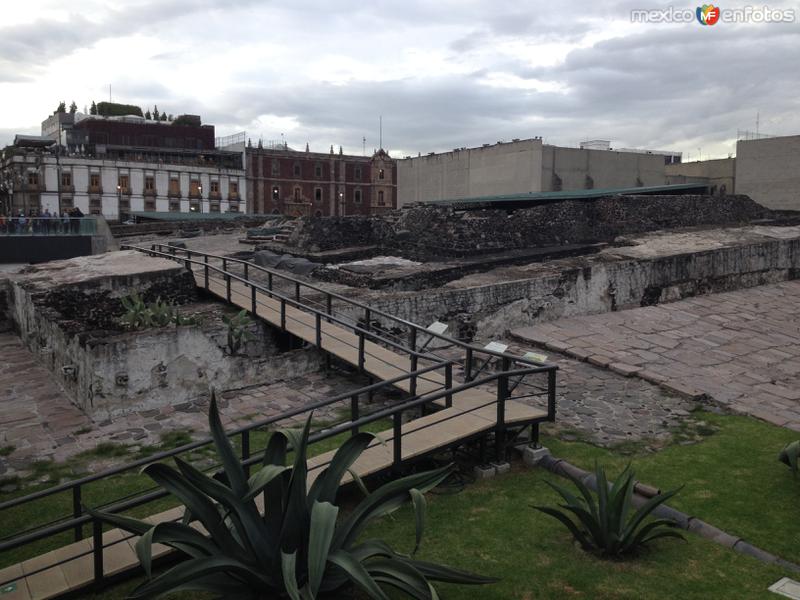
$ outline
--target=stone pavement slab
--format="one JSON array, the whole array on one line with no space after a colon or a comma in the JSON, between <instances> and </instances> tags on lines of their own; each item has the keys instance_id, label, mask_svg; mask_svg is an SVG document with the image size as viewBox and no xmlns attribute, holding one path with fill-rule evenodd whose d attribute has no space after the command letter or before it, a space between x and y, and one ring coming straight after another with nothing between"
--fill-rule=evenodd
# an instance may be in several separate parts
<instances>
[{"instance_id":1,"label":"stone pavement slab","mask_svg":"<svg viewBox=\"0 0 800 600\"><path fill-rule=\"evenodd\" d=\"M617 372L661 385L665 389L688 398L699 399L705 396L737 412L747 414L800 432L800 281L791 281L719 294L697 297L662 305L645 307L612 313L564 319L513 331L513 337Z\"/></svg>"}]
</instances>

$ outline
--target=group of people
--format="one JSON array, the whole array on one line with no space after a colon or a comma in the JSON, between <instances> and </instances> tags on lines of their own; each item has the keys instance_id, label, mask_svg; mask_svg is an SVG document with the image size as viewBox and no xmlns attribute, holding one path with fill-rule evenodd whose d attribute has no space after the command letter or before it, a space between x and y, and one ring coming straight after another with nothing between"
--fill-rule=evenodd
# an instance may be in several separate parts
<instances>
[{"instance_id":1,"label":"group of people","mask_svg":"<svg viewBox=\"0 0 800 600\"><path fill-rule=\"evenodd\" d=\"M57 211L50 212L47 208L41 215L35 209L31 209L26 217L24 210L19 211L18 215L5 216L0 214L0 234L36 235L61 234L79 234L81 225L81 219L85 216L78 207L63 210L60 216Z\"/></svg>"}]
</instances>

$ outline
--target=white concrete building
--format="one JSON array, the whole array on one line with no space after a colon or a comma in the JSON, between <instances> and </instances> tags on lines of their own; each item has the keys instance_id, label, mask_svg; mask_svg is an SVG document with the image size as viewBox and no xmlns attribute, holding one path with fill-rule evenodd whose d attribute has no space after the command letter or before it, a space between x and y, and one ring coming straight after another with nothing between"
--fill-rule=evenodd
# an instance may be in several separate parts
<instances>
[{"instance_id":1,"label":"white concrete building","mask_svg":"<svg viewBox=\"0 0 800 600\"><path fill-rule=\"evenodd\" d=\"M651 186L657 186L666 184L665 164L680 160L680 153L639 150L618 151L604 146L605 141L584 142L589 145L584 148L569 148L543 144L541 137L486 145L475 148L462 148L451 151L398 160L398 206L405 206L416 202L520 193Z\"/></svg>"},{"instance_id":2,"label":"white concrete building","mask_svg":"<svg viewBox=\"0 0 800 600\"><path fill-rule=\"evenodd\" d=\"M76 207L86 214L102 214L107 220L117 220L133 212L200 212L205 213L238 212L245 213L246 181L244 169L101 159L89 157L58 156L46 150L14 147L0 165L10 183L6 202L13 213L23 210L27 215L32 210L41 213L47 210L60 212Z\"/></svg>"}]
</instances>

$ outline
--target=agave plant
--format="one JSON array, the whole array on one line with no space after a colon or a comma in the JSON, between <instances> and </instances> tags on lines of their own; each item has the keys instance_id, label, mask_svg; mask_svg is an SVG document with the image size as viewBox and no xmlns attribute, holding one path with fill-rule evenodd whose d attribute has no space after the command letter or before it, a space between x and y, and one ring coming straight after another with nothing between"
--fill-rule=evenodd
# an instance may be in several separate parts
<instances>
[{"instance_id":1,"label":"agave plant","mask_svg":"<svg viewBox=\"0 0 800 600\"><path fill-rule=\"evenodd\" d=\"M795 476L797 475L799 469L800 455L800 440L797 440L786 445L779 454L778 459L785 464L789 466Z\"/></svg>"},{"instance_id":2,"label":"agave plant","mask_svg":"<svg viewBox=\"0 0 800 600\"><path fill-rule=\"evenodd\" d=\"M89 510L92 515L140 536L136 546L137 555L149 579L134 591L131 598L145 598L183 590L199 590L235 598L290 598L294 600L309 600L320 597L341 597L348 587L360 588L369 598L387 600L386 587L394 588L417 600L439 598L430 581L470 584L491 583L492 579L401 555L381 540L360 538L369 523L398 509L409 497L413 503L416 525L416 552L422 537L426 512L424 495L449 475L450 467L414 474L388 483L368 495L349 513L343 516L335 502L342 479L348 471L361 483L350 468L376 436L364 432L348 438L309 488L306 458L311 419L307 420L302 431L289 430L273 433L265 449L262 468L248 479L220 422L216 401L212 398L209 414L210 429L223 470L212 478L176 457L177 470L163 464L149 464L143 471L187 507L182 523L168 522L155 525L118 515ZM186 560L157 577L152 577L152 544L165 544L189 556ZM254 499L263 492L265 510L262 516ZM295 450L293 466L286 466L287 451Z\"/></svg>"},{"instance_id":3,"label":"agave plant","mask_svg":"<svg viewBox=\"0 0 800 600\"><path fill-rule=\"evenodd\" d=\"M174 306L168 302L162 301L160 297L158 297L155 302L149 304L148 308L150 315L151 324L156 327L165 327L175 321L175 317L176 311Z\"/></svg>"},{"instance_id":4,"label":"agave plant","mask_svg":"<svg viewBox=\"0 0 800 600\"><path fill-rule=\"evenodd\" d=\"M223 316L223 321L228 327L227 341L230 354L233 355L237 353L244 343L255 338L248 328L252 324L252 320L247 316L247 311L243 309L235 315L231 317Z\"/></svg>"},{"instance_id":5,"label":"agave plant","mask_svg":"<svg viewBox=\"0 0 800 600\"><path fill-rule=\"evenodd\" d=\"M676 525L674 521L667 519L655 519L647 521L648 516L660 505L676 494L679 490L669 491L651 498L637 510L633 510L632 501L634 482L634 474L629 465L609 487L603 467L596 467L597 499L582 481L574 477L570 477L580 493L580 498L560 486L547 482L567 503L559 506L562 510L538 505L534 508L557 519L567 527L584 550L596 552L604 556L617 557L627 554L656 539L670 537L685 539L682 535L672 529Z\"/></svg>"},{"instance_id":6,"label":"agave plant","mask_svg":"<svg viewBox=\"0 0 800 600\"><path fill-rule=\"evenodd\" d=\"M145 303L137 293L134 293L129 296L121 298L121 303L125 311L120 320L123 325L129 329L137 329L149 326L151 322L151 313Z\"/></svg>"}]
</instances>

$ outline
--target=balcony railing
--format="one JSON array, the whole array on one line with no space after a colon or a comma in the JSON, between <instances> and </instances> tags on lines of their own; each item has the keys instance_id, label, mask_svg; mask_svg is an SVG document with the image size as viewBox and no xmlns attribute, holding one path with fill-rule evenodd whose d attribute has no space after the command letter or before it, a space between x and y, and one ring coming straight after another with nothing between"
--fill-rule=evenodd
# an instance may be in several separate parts
<instances>
[{"instance_id":1,"label":"balcony railing","mask_svg":"<svg viewBox=\"0 0 800 600\"><path fill-rule=\"evenodd\" d=\"M29 236L76 235L94 235L96 231L96 222L95 218L61 217L57 216L47 217L0 217L0 235Z\"/></svg>"},{"instance_id":2,"label":"balcony railing","mask_svg":"<svg viewBox=\"0 0 800 600\"><path fill-rule=\"evenodd\" d=\"M103 195L103 190L102 186L92 186L90 185L88 189L88 193L91 194Z\"/></svg>"},{"instance_id":3,"label":"balcony railing","mask_svg":"<svg viewBox=\"0 0 800 600\"><path fill-rule=\"evenodd\" d=\"M168 193L168 198L175 198L179 199L183 196L182 195L180 190L169 190Z\"/></svg>"}]
</instances>

